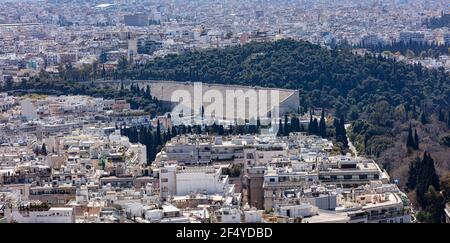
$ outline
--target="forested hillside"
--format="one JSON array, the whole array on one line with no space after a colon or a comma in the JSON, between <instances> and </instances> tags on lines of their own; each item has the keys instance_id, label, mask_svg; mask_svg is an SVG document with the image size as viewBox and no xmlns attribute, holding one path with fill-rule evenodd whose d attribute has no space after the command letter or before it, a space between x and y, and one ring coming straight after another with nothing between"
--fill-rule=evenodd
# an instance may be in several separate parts
<instances>
[{"instance_id":1,"label":"forested hillside","mask_svg":"<svg viewBox=\"0 0 450 243\"><path fill-rule=\"evenodd\" d=\"M118 76L125 76L137 79L163 79L183 81L201 81L211 83L255 85L271 87L278 87L302 90L303 105L308 106L323 107L335 110L338 117L342 114L346 114L352 120L372 114L378 109L385 113L384 109L392 109L403 104L407 112L413 112L420 113L420 109L426 104L427 112L433 112L440 107L447 108L449 104L450 86L450 77L442 70L427 70L418 65L407 65L380 57L354 55L350 50L330 50L305 42L283 40L278 42L266 43L254 43L243 46L199 52L188 53L183 55L173 55L150 62L144 66L136 67L132 70L120 71ZM377 114L376 124L386 125L393 122L392 114Z\"/></svg>"}]
</instances>

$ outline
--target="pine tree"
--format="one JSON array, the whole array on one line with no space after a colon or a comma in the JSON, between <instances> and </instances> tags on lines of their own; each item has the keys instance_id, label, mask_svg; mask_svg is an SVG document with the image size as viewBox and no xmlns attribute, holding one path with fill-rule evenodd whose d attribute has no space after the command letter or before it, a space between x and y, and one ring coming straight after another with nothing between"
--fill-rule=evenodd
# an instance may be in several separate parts
<instances>
[{"instance_id":1,"label":"pine tree","mask_svg":"<svg viewBox=\"0 0 450 243\"><path fill-rule=\"evenodd\" d=\"M310 134L314 134L313 125L312 126L313 122L312 112L310 110L310 119L308 127L308 133Z\"/></svg>"}]
</instances>

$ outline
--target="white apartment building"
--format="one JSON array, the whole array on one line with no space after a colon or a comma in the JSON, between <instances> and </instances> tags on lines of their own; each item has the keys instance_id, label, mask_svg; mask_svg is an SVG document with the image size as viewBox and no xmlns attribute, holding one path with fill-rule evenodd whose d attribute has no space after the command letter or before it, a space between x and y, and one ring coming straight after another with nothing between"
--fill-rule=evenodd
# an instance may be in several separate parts
<instances>
[{"instance_id":1,"label":"white apartment building","mask_svg":"<svg viewBox=\"0 0 450 243\"><path fill-rule=\"evenodd\" d=\"M10 109L15 105L16 101L13 96L8 96L7 93L0 93L0 112L9 110Z\"/></svg>"},{"instance_id":2,"label":"white apartment building","mask_svg":"<svg viewBox=\"0 0 450 243\"><path fill-rule=\"evenodd\" d=\"M345 187L349 187L367 184L374 180L380 180L386 183L389 182L389 175L384 171L372 160L364 158L359 158L357 159L346 156L337 156L333 157L323 158L319 165L319 180L326 184L333 184Z\"/></svg>"},{"instance_id":3,"label":"white apartment building","mask_svg":"<svg viewBox=\"0 0 450 243\"><path fill-rule=\"evenodd\" d=\"M12 209L6 210L7 220L8 222L27 223L75 223L75 219L74 214L72 208L58 207L52 207L47 210L20 210L16 208L11 210Z\"/></svg>"},{"instance_id":4,"label":"white apartment building","mask_svg":"<svg viewBox=\"0 0 450 243\"><path fill-rule=\"evenodd\" d=\"M351 223L411 223L411 213L409 208L403 201L400 195L396 193L388 192L387 193L379 194L376 193L357 196L354 203L344 203L343 206L336 208L336 212L345 212L349 218Z\"/></svg>"},{"instance_id":5,"label":"white apartment building","mask_svg":"<svg viewBox=\"0 0 450 243\"><path fill-rule=\"evenodd\" d=\"M160 169L160 194L161 198L166 199L171 196L181 196L188 195L192 193L219 194L226 193L228 186L228 176L221 175L223 166L215 167L210 166L204 167L183 167L176 165L168 165L170 166L165 166Z\"/></svg>"}]
</instances>

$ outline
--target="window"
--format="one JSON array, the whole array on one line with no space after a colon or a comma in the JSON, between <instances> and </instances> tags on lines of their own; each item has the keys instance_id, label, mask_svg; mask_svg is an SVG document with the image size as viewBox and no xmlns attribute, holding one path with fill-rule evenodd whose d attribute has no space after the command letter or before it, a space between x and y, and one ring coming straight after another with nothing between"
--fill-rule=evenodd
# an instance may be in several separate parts
<instances>
[{"instance_id":1,"label":"window","mask_svg":"<svg viewBox=\"0 0 450 243\"><path fill-rule=\"evenodd\" d=\"M352 175L344 175L344 179L347 180L351 180L352 179Z\"/></svg>"},{"instance_id":2,"label":"window","mask_svg":"<svg viewBox=\"0 0 450 243\"><path fill-rule=\"evenodd\" d=\"M271 182L275 182L275 178L270 178L269 181Z\"/></svg>"},{"instance_id":3,"label":"window","mask_svg":"<svg viewBox=\"0 0 450 243\"><path fill-rule=\"evenodd\" d=\"M366 175L359 175L359 179L361 180L365 180L369 177Z\"/></svg>"}]
</instances>

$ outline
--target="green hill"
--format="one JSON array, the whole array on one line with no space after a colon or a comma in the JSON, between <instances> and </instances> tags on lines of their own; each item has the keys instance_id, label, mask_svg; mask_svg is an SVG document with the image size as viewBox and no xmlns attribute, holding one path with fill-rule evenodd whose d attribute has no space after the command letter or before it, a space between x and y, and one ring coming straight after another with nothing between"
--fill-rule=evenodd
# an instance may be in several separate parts
<instances>
[{"instance_id":1,"label":"green hill","mask_svg":"<svg viewBox=\"0 0 450 243\"><path fill-rule=\"evenodd\" d=\"M243 46L188 53L181 55L172 55L150 62L144 66L136 67L131 71L126 71L118 76L132 77L136 79L164 79L180 81L198 81L213 83L252 85L298 89L302 91L302 103L309 106L322 107L335 110L338 116L342 113L348 115L350 119L355 119L360 115L366 115L372 112L376 103L386 101L391 109L404 103L408 110L419 109L424 101L434 105L433 109L440 105L448 108L450 91L450 77L442 70L428 70L418 65L407 65L380 57L354 55L350 50L329 50L309 43L289 40L282 40L277 42L265 43L252 43ZM379 123L390 123L389 119Z\"/></svg>"}]
</instances>

